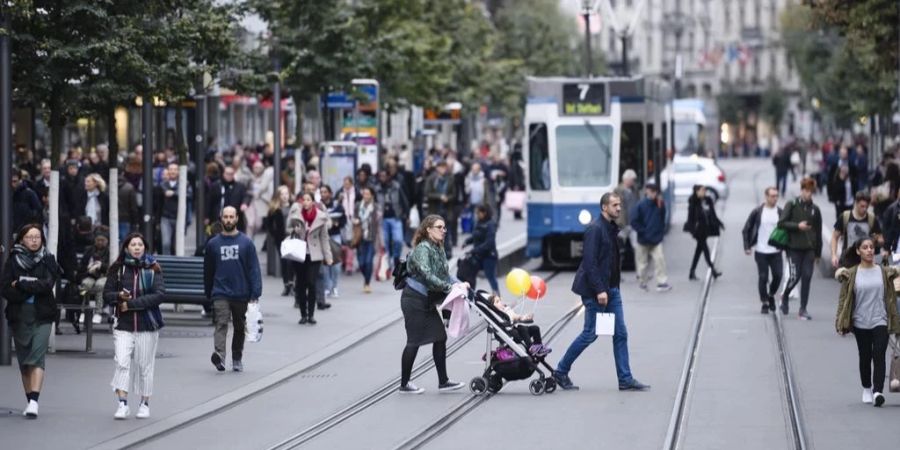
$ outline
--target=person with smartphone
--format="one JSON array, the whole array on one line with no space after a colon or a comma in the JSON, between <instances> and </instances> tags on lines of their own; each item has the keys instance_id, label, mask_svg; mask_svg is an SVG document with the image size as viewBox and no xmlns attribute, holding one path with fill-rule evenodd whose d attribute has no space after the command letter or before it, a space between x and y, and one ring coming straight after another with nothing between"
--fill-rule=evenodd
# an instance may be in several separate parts
<instances>
[{"instance_id":1,"label":"person with smartphone","mask_svg":"<svg viewBox=\"0 0 900 450\"><path fill-rule=\"evenodd\" d=\"M156 350L159 339L159 330L165 325L159 307L165 292L161 267L151 255L147 254L147 246L143 235L135 232L128 235L123 242L119 256L109 269L103 295L106 302L115 306L114 337L116 367L111 385L119 402L113 419L126 420L130 414L128 403L128 392L140 393L141 399L136 415L137 419L145 419L150 417L149 401L152 394Z\"/></svg>"}]
</instances>

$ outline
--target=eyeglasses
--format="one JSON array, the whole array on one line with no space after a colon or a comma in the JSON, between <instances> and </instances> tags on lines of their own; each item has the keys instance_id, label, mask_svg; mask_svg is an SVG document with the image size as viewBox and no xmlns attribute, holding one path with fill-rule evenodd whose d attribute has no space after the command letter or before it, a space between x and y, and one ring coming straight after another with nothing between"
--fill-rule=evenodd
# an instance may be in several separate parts
<instances>
[{"instance_id":1,"label":"eyeglasses","mask_svg":"<svg viewBox=\"0 0 900 450\"><path fill-rule=\"evenodd\" d=\"M27 235L23 237L23 240L39 241L41 240L41 236L27 236Z\"/></svg>"},{"instance_id":2,"label":"eyeglasses","mask_svg":"<svg viewBox=\"0 0 900 450\"><path fill-rule=\"evenodd\" d=\"M435 226L431 227L431 228L443 231L446 230L446 227L442 225L443 226Z\"/></svg>"}]
</instances>

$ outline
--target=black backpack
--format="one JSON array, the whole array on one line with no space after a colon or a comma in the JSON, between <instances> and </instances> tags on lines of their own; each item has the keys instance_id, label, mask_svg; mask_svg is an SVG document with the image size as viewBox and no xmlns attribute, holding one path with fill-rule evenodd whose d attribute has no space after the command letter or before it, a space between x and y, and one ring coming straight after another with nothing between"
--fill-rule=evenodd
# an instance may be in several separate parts
<instances>
[{"instance_id":1,"label":"black backpack","mask_svg":"<svg viewBox=\"0 0 900 450\"><path fill-rule=\"evenodd\" d=\"M393 285L396 290L403 290L407 285L406 281L409 276L407 265L407 261L405 259L401 259L398 264L396 264L392 272L393 281Z\"/></svg>"}]
</instances>

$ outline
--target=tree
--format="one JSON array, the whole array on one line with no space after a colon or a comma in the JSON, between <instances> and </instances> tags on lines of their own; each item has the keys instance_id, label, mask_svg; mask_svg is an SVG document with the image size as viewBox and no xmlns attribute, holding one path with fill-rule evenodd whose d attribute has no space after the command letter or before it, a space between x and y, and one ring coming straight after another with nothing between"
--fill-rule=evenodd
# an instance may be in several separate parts
<instances>
[{"instance_id":1,"label":"tree","mask_svg":"<svg viewBox=\"0 0 900 450\"><path fill-rule=\"evenodd\" d=\"M786 99L786 95L776 79L770 78L766 89L763 93L761 98L760 113L763 119L769 122L773 128L777 128L782 122L787 104Z\"/></svg>"}]
</instances>

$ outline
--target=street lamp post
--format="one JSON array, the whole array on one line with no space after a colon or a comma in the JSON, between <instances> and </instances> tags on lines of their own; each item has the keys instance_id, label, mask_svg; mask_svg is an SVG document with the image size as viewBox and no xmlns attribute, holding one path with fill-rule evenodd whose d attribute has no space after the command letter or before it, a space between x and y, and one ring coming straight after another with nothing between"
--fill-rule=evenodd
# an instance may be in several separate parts
<instances>
[{"instance_id":1,"label":"street lamp post","mask_svg":"<svg viewBox=\"0 0 900 450\"><path fill-rule=\"evenodd\" d=\"M592 76L593 68L592 60L591 39L590 16L592 9L591 4L591 0L582 0L582 12L585 28L585 47L586 51L585 66L586 73L584 74L588 77Z\"/></svg>"},{"instance_id":2,"label":"street lamp post","mask_svg":"<svg viewBox=\"0 0 900 450\"><path fill-rule=\"evenodd\" d=\"M142 188L142 201L143 223L142 230L147 247L147 251L151 252L154 247L153 242L153 220L152 195L153 191L152 168L152 125L153 111L152 98L149 96L143 99L142 110L142 159L143 171Z\"/></svg>"},{"instance_id":3,"label":"street lamp post","mask_svg":"<svg viewBox=\"0 0 900 450\"><path fill-rule=\"evenodd\" d=\"M203 76L200 76L197 84L195 100L196 100L195 113L195 135L196 151L194 156L195 160L195 185L194 189L195 197L195 211L196 241L197 249L205 245L206 237L204 220L206 216L205 169L206 137L205 124L205 117L207 110L207 94L204 83Z\"/></svg>"},{"instance_id":4,"label":"street lamp post","mask_svg":"<svg viewBox=\"0 0 900 450\"><path fill-rule=\"evenodd\" d=\"M627 45L628 43L628 35L626 31L621 34L622 48L622 58L623 76L629 76L629 72L628 49Z\"/></svg>"},{"instance_id":5,"label":"street lamp post","mask_svg":"<svg viewBox=\"0 0 900 450\"><path fill-rule=\"evenodd\" d=\"M0 216L0 241L3 251L10 248L11 228L11 204L12 196L9 176L11 171L11 125L11 94L10 43L10 22L5 12L5 1L0 1L0 29L4 30L0 34L0 180L0 204L5 208ZM5 316L4 300L0 300L0 365L11 365L9 328Z\"/></svg>"},{"instance_id":6,"label":"street lamp post","mask_svg":"<svg viewBox=\"0 0 900 450\"><path fill-rule=\"evenodd\" d=\"M280 183L281 163L281 115L282 117L281 106L280 73L280 60L276 55L273 59L274 72L273 93L273 181L273 193L277 194ZM281 276L281 265L278 259L279 252L273 249L275 243L270 240L267 255L267 274L272 275L277 277Z\"/></svg>"}]
</instances>

